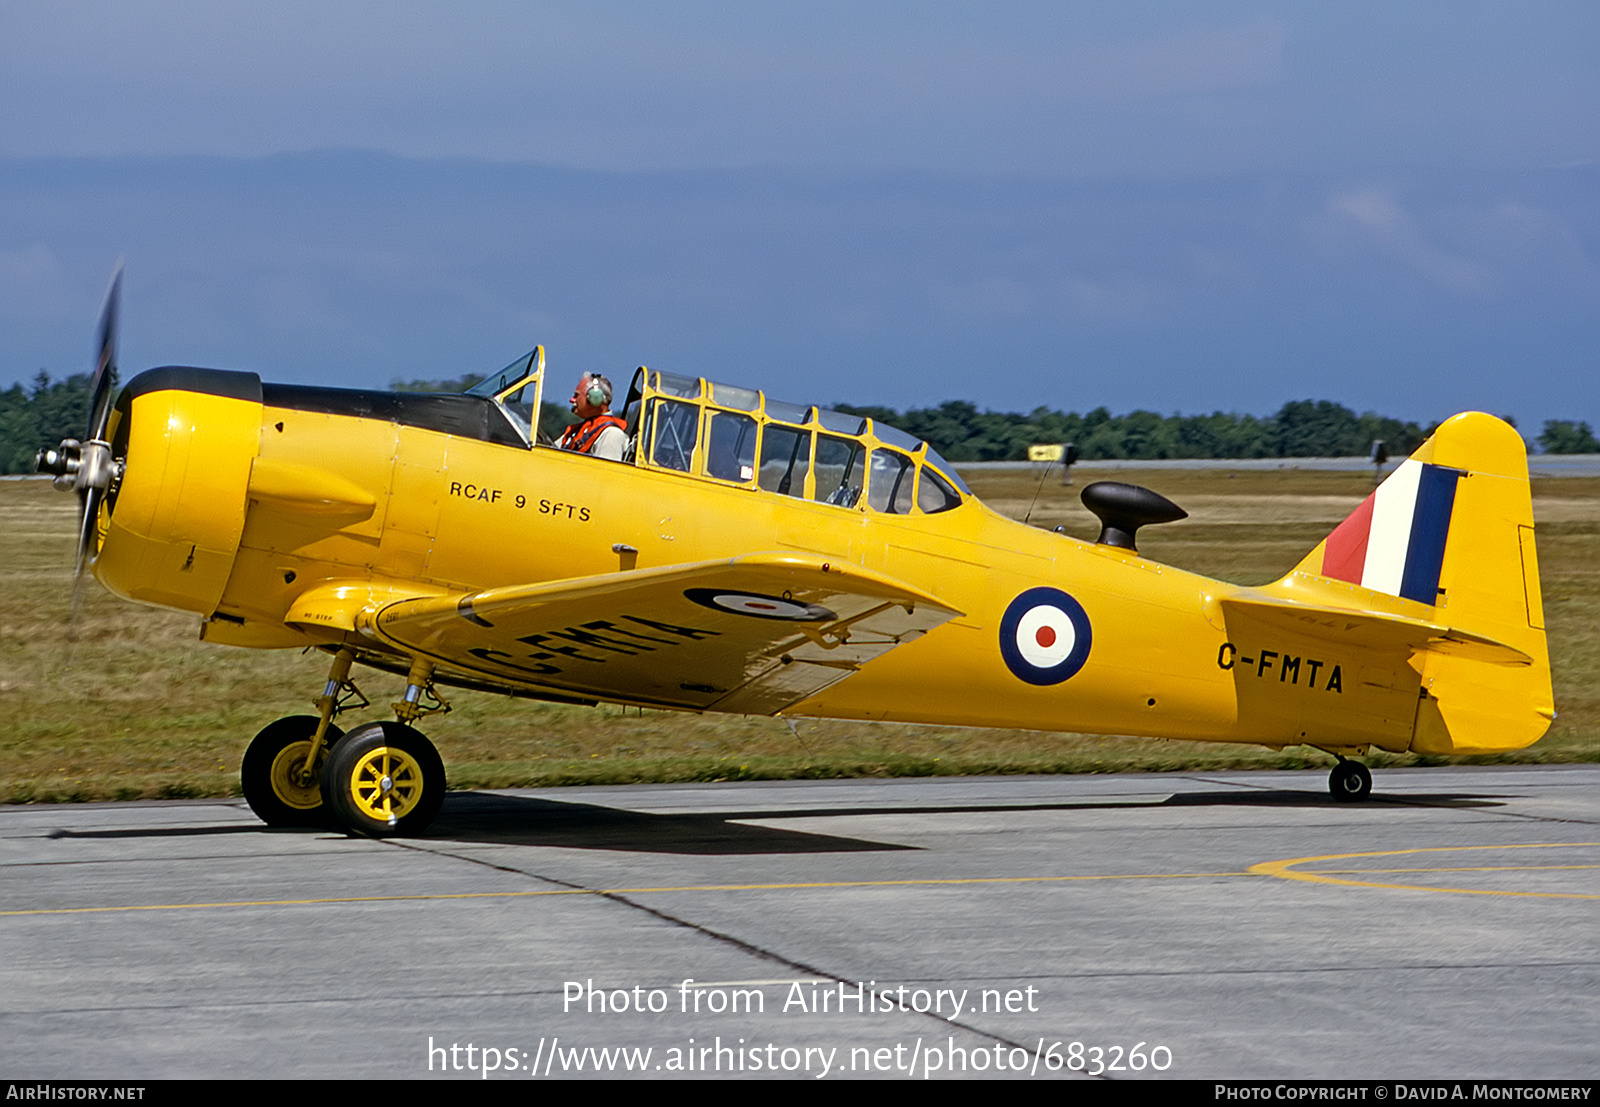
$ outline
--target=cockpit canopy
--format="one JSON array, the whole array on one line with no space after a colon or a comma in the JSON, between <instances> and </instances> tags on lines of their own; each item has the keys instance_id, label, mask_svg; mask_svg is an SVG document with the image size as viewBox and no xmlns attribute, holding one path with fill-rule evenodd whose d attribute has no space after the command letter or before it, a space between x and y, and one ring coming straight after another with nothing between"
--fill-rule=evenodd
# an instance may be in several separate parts
<instances>
[{"instance_id":1,"label":"cockpit canopy","mask_svg":"<svg viewBox=\"0 0 1600 1107\"><path fill-rule=\"evenodd\" d=\"M970 492L951 466L924 442L877 420L812 406L795 405L767 398L761 391L639 367L621 409L630 441L626 463L848 508L861 507L888 514L937 513L958 507ZM530 444L534 446L545 357L541 346L467 391L495 401Z\"/></svg>"}]
</instances>

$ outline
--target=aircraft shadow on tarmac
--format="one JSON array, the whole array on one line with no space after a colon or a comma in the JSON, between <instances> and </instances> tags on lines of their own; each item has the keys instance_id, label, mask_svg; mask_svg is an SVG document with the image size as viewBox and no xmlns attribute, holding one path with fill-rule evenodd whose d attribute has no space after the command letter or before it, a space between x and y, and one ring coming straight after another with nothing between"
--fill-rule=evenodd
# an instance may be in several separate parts
<instances>
[{"instance_id":1,"label":"aircraft shadow on tarmac","mask_svg":"<svg viewBox=\"0 0 1600 1107\"><path fill-rule=\"evenodd\" d=\"M1350 805L1336 801L1328 793L1287 790L1228 790L1222 791L1176 794L1167 798L1162 805L1169 807L1192 806L1250 806L1329 807L1351 810ZM1497 807L1506 805L1512 796L1469 793L1419 793L1411 794L1386 792L1372 794L1362 805L1369 809L1379 806L1466 808Z\"/></svg>"},{"instance_id":2,"label":"aircraft shadow on tarmac","mask_svg":"<svg viewBox=\"0 0 1600 1107\"><path fill-rule=\"evenodd\" d=\"M648 813L572 801L467 791L450 793L426 838L470 842L692 855L787 854L912 850L919 847L751 823L779 819L852 817L1105 810L1110 813L1133 808L1228 807L1350 808L1322 792L1233 788L1170 794L1108 796L1077 802L828 806L663 814ZM148 838L260 833L327 833L323 830L275 831L256 825L213 825L89 830L56 829L46 835L52 838ZM1510 796L1467 793L1386 794L1373 796L1366 808L1401 806L1459 808L1502 807Z\"/></svg>"},{"instance_id":3,"label":"aircraft shadow on tarmac","mask_svg":"<svg viewBox=\"0 0 1600 1107\"><path fill-rule=\"evenodd\" d=\"M570 848L694 854L766 854L903 850L916 847L769 826L749 825L751 821L785 819L1059 811L1196 806L1305 807L1339 806L1326 793L1229 789L1216 791L1084 802L932 805L872 805L662 814L652 814L560 800L467 792L451 793L428 838ZM1503 805L1505 798L1471 794L1385 795L1383 804L1459 808Z\"/></svg>"},{"instance_id":4,"label":"aircraft shadow on tarmac","mask_svg":"<svg viewBox=\"0 0 1600 1107\"><path fill-rule=\"evenodd\" d=\"M450 794L426 837L433 839L570 848L702 855L888 851L912 849L916 847L742 823L735 820L837 813L833 812L726 812L658 814L544 798L463 792Z\"/></svg>"}]
</instances>

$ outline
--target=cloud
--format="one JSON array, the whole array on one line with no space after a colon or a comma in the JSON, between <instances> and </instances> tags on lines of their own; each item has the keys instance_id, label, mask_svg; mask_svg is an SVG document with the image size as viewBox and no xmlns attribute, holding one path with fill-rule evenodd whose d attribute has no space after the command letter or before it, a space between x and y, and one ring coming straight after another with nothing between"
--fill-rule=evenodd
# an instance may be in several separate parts
<instances>
[{"instance_id":1,"label":"cloud","mask_svg":"<svg viewBox=\"0 0 1600 1107\"><path fill-rule=\"evenodd\" d=\"M1365 188L1336 195L1329 203L1328 211L1339 225L1384 254L1423 276L1438 286L1463 295L1487 299L1496 289L1495 273L1489 266L1472 258L1448 251L1427 241L1416 222L1387 191L1377 188Z\"/></svg>"}]
</instances>

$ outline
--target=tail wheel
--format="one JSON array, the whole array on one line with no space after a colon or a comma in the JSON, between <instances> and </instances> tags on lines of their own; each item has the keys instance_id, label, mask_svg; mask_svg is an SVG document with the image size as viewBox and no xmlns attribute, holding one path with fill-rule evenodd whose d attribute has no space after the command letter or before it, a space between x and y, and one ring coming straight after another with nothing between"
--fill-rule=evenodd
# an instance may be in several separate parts
<instances>
[{"instance_id":1,"label":"tail wheel","mask_svg":"<svg viewBox=\"0 0 1600 1107\"><path fill-rule=\"evenodd\" d=\"M445 779L443 763L433 744L419 732L398 722L380 722L351 731L330 753L321 775L321 791L335 816L350 831L378 837L416 835L426 829L437 815L444 799Z\"/></svg>"},{"instance_id":2,"label":"tail wheel","mask_svg":"<svg viewBox=\"0 0 1600 1107\"><path fill-rule=\"evenodd\" d=\"M1330 792L1336 801L1347 802L1361 802L1371 797L1372 779L1369 770L1359 762L1344 759L1336 765L1330 774L1329 783Z\"/></svg>"},{"instance_id":3,"label":"tail wheel","mask_svg":"<svg viewBox=\"0 0 1600 1107\"><path fill-rule=\"evenodd\" d=\"M293 716L277 720L260 731L247 748L241 767L241 786L249 807L270 827L299 827L324 825L327 814L319 779L329 750L344 734L338 727L329 724L322 751L307 772L306 760L320 720L315 716Z\"/></svg>"}]
</instances>

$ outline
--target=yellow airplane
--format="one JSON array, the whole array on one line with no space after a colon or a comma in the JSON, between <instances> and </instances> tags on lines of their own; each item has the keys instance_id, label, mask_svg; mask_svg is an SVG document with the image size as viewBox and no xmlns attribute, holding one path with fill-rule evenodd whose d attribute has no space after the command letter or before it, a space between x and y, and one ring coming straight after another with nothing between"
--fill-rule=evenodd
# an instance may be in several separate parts
<instances>
[{"instance_id":1,"label":"yellow airplane","mask_svg":"<svg viewBox=\"0 0 1600 1107\"><path fill-rule=\"evenodd\" d=\"M1134 548L1138 527L1184 517L1168 499L1133 485L1098 482L1083 495L1104 526L1096 544L1020 524L986 508L928 445L873 419L776 401L755 390L639 368L624 402L628 455L621 463L553 448L536 440L546 357L539 347L463 394L405 394L265 383L253 373L167 366L138 374L110 404L117 285L112 285L87 437L41 453L40 468L84 498L79 564L120 597L199 614L202 640L247 648L320 648L332 661L316 714L280 718L256 735L242 761L242 791L270 826L336 823L361 834L417 834L437 815L447 785L439 753L411 723L449 707L439 689L458 686L556 702L1132 735L1317 748L1337 757L1329 788L1342 801L1370 795L1367 749L1458 755L1519 748L1538 740L1554 716L1524 443L1506 423L1477 412L1452 417L1289 574L1267 587L1238 587L1147 560ZM357 663L405 678L393 716L344 733L333 719L368 704L349 675Z\"/></svg>"}]
</instances>

